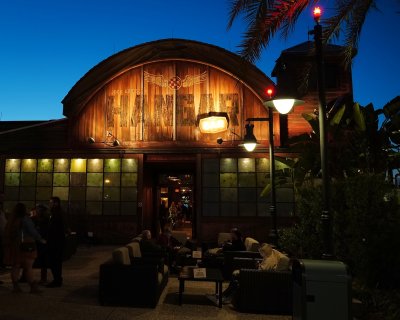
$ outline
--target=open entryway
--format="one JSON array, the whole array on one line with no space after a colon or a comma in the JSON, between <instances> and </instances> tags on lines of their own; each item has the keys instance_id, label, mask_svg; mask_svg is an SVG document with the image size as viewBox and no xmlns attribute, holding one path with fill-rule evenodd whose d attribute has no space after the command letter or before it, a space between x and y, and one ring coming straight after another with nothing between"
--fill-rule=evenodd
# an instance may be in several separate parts
<instances>
[{"instance_id":1,"label":"open entryway","mask_svg":"<svg viewBox=\"0 0 400 320\"><path fill-rule=\"evenodd\" d=\"M185 231L189 239L195 236L195 220L196 215L194 203L195 174L195 163L191 162L185 162L177 163L172 161L170 162L147 162L144 166L144 192L145 198L143 204L147 208L144 211L144 223L147 219L147 227L152 229L154 234L158 234L162 231L164 227L169 227L173 230L178 231Z\"/></svg>"}]
</instances>

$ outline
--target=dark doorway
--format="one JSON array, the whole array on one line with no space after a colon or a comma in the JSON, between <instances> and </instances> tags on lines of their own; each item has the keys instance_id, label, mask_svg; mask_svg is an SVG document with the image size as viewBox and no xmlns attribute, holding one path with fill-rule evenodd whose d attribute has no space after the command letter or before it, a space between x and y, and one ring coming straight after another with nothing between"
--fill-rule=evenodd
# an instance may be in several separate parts
<instances>
[{"instance_id":1,"label":"dark doorway","mask_svg":"<svg viewBox=\"0 0 400 320\"><path fill-rule=\"evenodd\" d=\"M180 231L185 231L188 237L195 238L195 225L196 217L194 207L195 167L195 163L191 162L180 162L172 161L170 162L145 162L144 169L144 218L144 227L151 228L154 235L158 235L161 231L163 227L168 226L173 230Z\"/></svg>"}]
</instances>

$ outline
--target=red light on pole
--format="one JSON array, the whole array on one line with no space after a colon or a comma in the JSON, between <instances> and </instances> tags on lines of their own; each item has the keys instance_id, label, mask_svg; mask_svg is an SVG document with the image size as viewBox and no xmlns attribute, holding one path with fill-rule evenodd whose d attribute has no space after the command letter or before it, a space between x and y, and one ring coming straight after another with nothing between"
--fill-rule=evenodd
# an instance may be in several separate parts
<instances>
[{"instance_id":1,"label":"red light on pole","mask_svg":"<svg viewBox=\"0 0 400 320\"><path fill-rule=\"evenodd\" d=\"M314 20L318 23L319 23L321 15L322 15L322 11L321 7L318 6L314 8L313 12Z\"/></svg>"},{"instance_id":2,"label":"red light on pole","mask_svg":"<svg viewBox=\"0 0 400 320\"><path fill-rule=\"evenodd\" d=\"M271 88L267 88L266 91L266 92L270 99L271 99L274 92L275 91Z\"/></svg>"}]
</instances>

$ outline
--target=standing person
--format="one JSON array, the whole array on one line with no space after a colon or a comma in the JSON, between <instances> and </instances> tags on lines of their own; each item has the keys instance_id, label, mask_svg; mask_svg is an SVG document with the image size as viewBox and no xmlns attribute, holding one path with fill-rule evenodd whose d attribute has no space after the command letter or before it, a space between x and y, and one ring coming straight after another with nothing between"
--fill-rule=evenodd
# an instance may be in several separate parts
<instances>
[{"instance_id":1,"label":"standing person","mask_svg":"<svg viewBox=\"0 0 400 320\"><path fill-rule=\"evenodd\" d=\"M53 281L49 283L46 287L52 288L57 287L61 287L63 282L62 273L62 266L64 249L65 241L65 235L64 214L61 205L59 197L52 197L50 200L50 217L48 225L48 234L47 245L48 261L51 272L53 277Z\"/></svg>"},{"instance_id":2,"label":"standing person","mask_svg":"<svg viewBox=\"0 0 400 320\"><path fill-rule=\"evenodd\" d=\"M169 213L168 222L170 223L172 228L173 228L176 222L177 216L177 207L174 201L172 201L171 205L168 211L169 211Z\"/></svg>"},{"instance_id":3,"label":"standing person","mask_svg":"<svg viewBox=\"0 0 400 320\"><path fill-rule=\"evenodd\" d=\"M48 236L49 217L48 210L46 206L42 204L38 204L35 208L35 213L32 217L32 221L33 221L36 228L43 239L47 240ZM38 255L36 260L41 270L41 278L38 284L45 284L47 281L47 267L48 263L47 260L48 256L47 251L47 244L43 244L39 242L37 248L38 252L37 255Z\"/></svg>"},{"instance_id":4,"label":"standing person","mask_svg":"<svg viewBox=\"0 0 400 320\"><path fill-rule=\"evenodd\" d=\"M4 259L3 240L5 228L7 222L3 208L3 203L1 198L0 201L0 268L5 268ZM0 284L3 284L3 281L0 280Z\"/></svg>"},{"instance_id":5,"label":"standing person","mask_svg":"<svg viewBox=\"0 0 400 320\"><path fill-rule=\"evenodd\" d=\"M12 267L10 276L13 284L13 291L18 293L22 291L18 283L21 267L29 284L31 288L31 293L38 293L40 292L36 283L33 278L33 270L32 268L34 260L37 256L36 245L35 240L45 244L46 242L37 231L31 219L27 213L26 206L22 203L17 203L13 211L13 213L6 226L5 231L4 243L5 247L5 263L12 266Z\"/></svg>"}]
</instances>

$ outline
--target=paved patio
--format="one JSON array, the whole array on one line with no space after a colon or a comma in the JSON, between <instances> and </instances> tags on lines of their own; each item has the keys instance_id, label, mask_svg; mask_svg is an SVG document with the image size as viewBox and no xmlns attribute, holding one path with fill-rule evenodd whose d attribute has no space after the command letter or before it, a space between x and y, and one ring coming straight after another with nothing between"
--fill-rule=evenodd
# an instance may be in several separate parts
<instances>
[{"instance_id":1,"label":"paved patio","mask_svg":"<svg viewBox=\"0 0 400 320\"><path fill-rule=\"evenodd\" d=\"M98 266L109 257L113 247L101 246L93 246L89 247L81 246L73 257L68 261L64 263L64 285L60 288L43 288L43 293L37 295L28 293L29 289L27 284L21 284L22 289L26 292L18 294L11 291L11 283L8 272L0 274L0 280L4 280L4 284L0 286L0 320L44 320L48 319L57 320L61 319L88 320L93 319L100 320L145 319L252 319L279 320L290 320L292 316L283 316L248 314L236 312L231 305L225 305L220 309L212 305L210 301L205 298L205 294L214 292L214 283L193 283L186 286L183 306L179 306L177 302L178 282L176 277L171 277L168 284L160 298L158 305L155 309L119 307L106 307L100 306L97 299L98 285ZM36 270L36 278L39 278L39 270Z\"/></svg>"}]
</instances>

